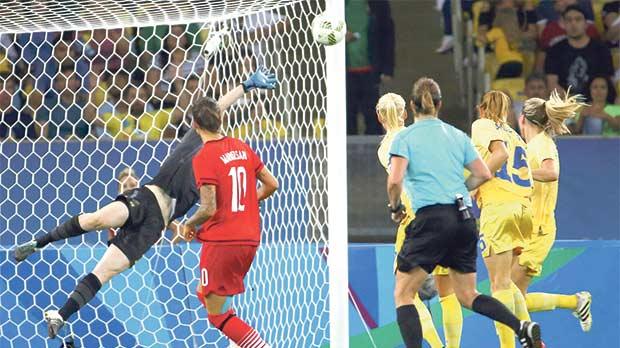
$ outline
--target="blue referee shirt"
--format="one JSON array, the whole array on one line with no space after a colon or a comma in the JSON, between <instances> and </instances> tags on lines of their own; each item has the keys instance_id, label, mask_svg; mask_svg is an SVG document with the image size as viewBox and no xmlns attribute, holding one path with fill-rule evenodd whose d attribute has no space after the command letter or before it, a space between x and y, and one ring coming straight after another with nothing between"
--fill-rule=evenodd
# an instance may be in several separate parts
<instances>
[{"instance_id":1,"label":"blue referee shirt","mask_svg":"<svg viewBox=\"0 0 620 348\"><path fill-rule=\"evenodd\" d=\"M404 186L407 193L412 198L414 211L426 206L437 204L451 204L455 202L455 196L458 192L463 195L466 205L471 206L471 198L465 185L464 172L464 166L470 163L479 157L470 139L466 134L454 127L443 122L437 118L432 118L418 121L398 133L393 141L390 151L390 156L398 156L408 159L408 164L404 181Z\"/></svg>"}]
</instances>

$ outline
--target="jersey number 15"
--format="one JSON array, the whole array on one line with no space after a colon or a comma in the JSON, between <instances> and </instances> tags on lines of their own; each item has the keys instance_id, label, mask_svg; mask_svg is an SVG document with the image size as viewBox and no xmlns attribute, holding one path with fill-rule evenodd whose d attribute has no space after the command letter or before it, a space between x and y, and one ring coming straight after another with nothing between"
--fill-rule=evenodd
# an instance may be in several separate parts
<instances>
[{"instance_id":1,"label":"jersey number 15","mask_svg":"<svg viewBox=\"0 0 620 348\"><path fill-rule=\"evenodd\" d=\"M247 176L246 171L244 167L232 167L229 172L227 176L231 177L232 183L231 188L232 186L231 208L232 212L241 212L245 210L245 205L241 202L245 200L247 185Z\"/></svg>"},{"instance_id":2,"label":"jersey number 15","mask_svg":"<svg viewBox=\"0 0 620 348\"><path fill-rule=\"evenodd\" d=\"M520 177L518 172L521 168L528 167L526 156L526 152L524 148L518 145L515 149L513 157L512 174L510 175L507 168L507 162L503 164L500 170L496 173L496 177L513 183L519 186L524 187L531 187L531 182L529 178L525 179L525 180Z\"/></svg>"}]
</instances>

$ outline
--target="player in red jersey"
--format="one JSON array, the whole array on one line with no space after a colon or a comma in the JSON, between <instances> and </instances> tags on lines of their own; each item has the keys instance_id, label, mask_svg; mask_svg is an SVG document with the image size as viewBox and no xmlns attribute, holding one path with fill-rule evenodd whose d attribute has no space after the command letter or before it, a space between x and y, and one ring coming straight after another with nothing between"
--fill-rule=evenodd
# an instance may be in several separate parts
<instances>
[{"instance_id":1,"label":"player in red jersey","mask_svg":"<svg viewBox=\"0 0 620 348\"><path fill-rule=\"evenodd\" d=\"M183 233L186 239L196 237L202 244L200 267L200 280L197 295L207 309L209 322L241 348L258 348L269 347L255 330L235 315L233 309L226 307L227 300L233 296L244 292L244 278L252 263L260 240L260 222L258 202L271 196L278 188L277 180L264 165L256 153L243 141L225 136L220 133L221 121L221 113L215 100L208 98L201 98L193 107L193 125L205 145L193 159L193 168L197 186L200 192L200 206L194 215L190 217L183 228ZM257 190L257 180L261 183ZM198 224L201 228L196 232Z\"/></svg>"}]
</instances>

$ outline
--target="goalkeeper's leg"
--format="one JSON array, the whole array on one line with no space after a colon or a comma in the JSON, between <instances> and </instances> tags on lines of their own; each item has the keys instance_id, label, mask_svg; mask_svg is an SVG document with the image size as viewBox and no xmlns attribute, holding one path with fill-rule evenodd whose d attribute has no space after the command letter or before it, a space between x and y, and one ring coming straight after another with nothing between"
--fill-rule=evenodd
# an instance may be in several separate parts
<instances>
[{"instance_id":1,"label":"goalkeeper's leg","mask_svg":"<svg viewBox=\"0 0 620 348\"><path fill-rule=\"evenodd\" d=\"M203 303L207 309L209 322L219 330L240 348L269 348L269 346L260 336L258 332L241 319L237 317L232 308L228 308L227 303L230 297L220 296L210 292L207 296L202 297Z\"/></svg>"},{"instance_id":2,"label":"goalkeeper's leg","mask_svg":"<svg viewBox=\"0 0 620 348\"><path fill-rule=\"evenodd\" d=\"M69 296L65 303L58 311L54 310L46 311L44 316L48 326L48 334L50 338L54 338L71 315L75 313L93 298L103 285L108 282L111 278L129 268L131 263L127 256L114 244L111 244L93 271L87 275L79 282L74 290Z\"/></svg>"},{"instance_id":3,"label":"goalkeeper's leg","mask_svg":"<svg viewBox=\"0 0 620 348\"><path fill-rule=\"evenodd\" d=\"M129 215L129 211L125 203L118 201L114 201L95 212L77 215L57 226L48 233L38 236L34 240L18 246L14 251L15 260L19 262L24 260L38 249L45 247L49 243L81 235L89 231L111 228L121 227L126 221Z\"/></svg>"}]
</instances>

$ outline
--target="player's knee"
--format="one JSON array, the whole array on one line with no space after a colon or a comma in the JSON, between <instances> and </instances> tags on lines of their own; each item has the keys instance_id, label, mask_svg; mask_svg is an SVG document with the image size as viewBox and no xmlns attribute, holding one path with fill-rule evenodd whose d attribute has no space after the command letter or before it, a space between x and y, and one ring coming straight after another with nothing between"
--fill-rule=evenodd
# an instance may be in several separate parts
<instances>
[{"instance_id":1,"label":"player's knee","mask_svg":"<svg viewBox=\"0 0 620 348\"><path fill-rule=\"evenodd\" d=\"M101 214L95 213L86 213L81 215L79 219L81 227L85 230L96 230L104 228L104 220Z\"/></svg>"},{"instance_id":2,"label":"player's knee","mask_svg":"<svg viewBox=\"0 0 620 348\"><path fill-rule=\"evenodd\" d=\"M456 296L458 300L461 305L467 308L471 308L474 300L478 295L478 292L474 289L463 289L465 290L460 290L455 292Z\"/></svg>"},{"instance_id":3,"label":"player's knee","mask_svg":"<svg viewBox=\"0 0 620 348\"><path fill-rule=\"evenodd\" d=\"M215 314L208 313L208 321L215 327L221 330L222 330L223 326L229 319L235 315L234 311L231 309L223 313Z\"/></svg>"},{"instance_id":4,"label":"player's knee","mask_svg":"<svg viewBox=\"0 0 620 348\"><path fill-rule=\"evenodd\" d=\"M398 305L407 302L411 301L413 297L412 291L410 291L404 286L397 284L395 287L394 292L394 299L396 304Z\"/></svg>"},{"instance_id":5,"label":"player's knee","mask_svg":"<svg viewBox=\"0 0 620 348\"><path fill-rule=\"evenodd\" d=\"M106 283L112 278L123 271L128 268L123 265L119 264L112 264L110 265L98 265L92 273L98 277L102 284Z\"/></svg>"},{"instance_id":6,"label":"player's knee","mask_svg":"<svg viewBox=\"0 0 620 348\"><path fill-rule=\"evenodd\" d=\"M496 292L494 291L499 291L509 289L511 288L511 284L512 280L511 281L510 273L506 274L503 274L497 275L491 279L491 291Z\"/></svg>"}]
</instances>

